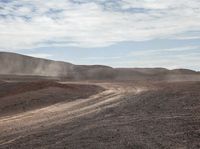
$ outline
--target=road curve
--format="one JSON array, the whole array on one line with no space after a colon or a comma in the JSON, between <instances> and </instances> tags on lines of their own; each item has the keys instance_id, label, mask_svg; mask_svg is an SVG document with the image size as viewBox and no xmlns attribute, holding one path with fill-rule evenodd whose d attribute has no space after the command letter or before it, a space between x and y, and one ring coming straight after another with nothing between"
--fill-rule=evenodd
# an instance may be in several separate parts
<instances>
[{"instance_id":1,"label":"road curve","mask_svg":"<svg viewBox=\"0 0 200 149\"><path fill-rule=\"evenodd\" d=\"M124 86L120 84L105 83L95 84L97 85L103 86L106 90L102 92L92 96L86 99L80 99L75 101L58 103L47 107L30 111L16 115L9 116L0 118L0 148L5 145L7 145L21 138L37 132L51 127L72 121L77 118L102 110L106 109L106 108L118 105L121 102L123 102L123 98L126 94L130 92L132 93L136 93L140 92L144 90L144 88L140 88L129 86Z\"/></svg>"}]
</instances>

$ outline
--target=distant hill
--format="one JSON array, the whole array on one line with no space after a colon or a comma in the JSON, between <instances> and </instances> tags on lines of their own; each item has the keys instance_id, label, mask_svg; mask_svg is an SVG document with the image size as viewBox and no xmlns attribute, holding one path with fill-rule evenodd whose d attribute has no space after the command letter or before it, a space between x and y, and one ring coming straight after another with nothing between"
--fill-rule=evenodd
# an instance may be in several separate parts
<instances>
[{"instance_id":1,"label":"distant hill","mask_svg":"<svg viewBox=\"0 0 200 149\"><path fill-rule=\"evenodd\" d=\"M87 66L81 65L74 65L70 63L57 61L50 60L38 58L12 53L4 52L0 52L0 74L5 75L25 75L44 76L48 76L63 77L71 79L95 79L114 78L113 73L114 69L110 67L106 66L96 65Z\"/></svg>"},{"instance_id":2,"label":"distant hill","mask_svg":"<svg viewBox=\"0 0 200 149\"><path fill-rule=\"evenodd\" d=\"M98 65L75 65L70 63L50 60L38 58L12 53L4 52L0 52L0 75L20 75L41 76L60 77L73 80L88 80L92 79L97 80L150 80L168 80L172 79L192 80L200 79L200 73L192 70L184 69L178 69L170 70L163 68L114 68L106 66Z\"/></svg>"},{"instance_id":3,"label":"distant hill","mask_svg":"<svg viewBox=\"0 0 200 149\"><path fill-rule=\"evenodd\" d=\"M154 80L159 81L163 80L168 81L175 81L173 80L182 81L193 81L200 80L200 73L192 70L184 69L178 69L170 70L163 68L116 68L117 71L116 80Z\"/></svg>"}]
</instances>

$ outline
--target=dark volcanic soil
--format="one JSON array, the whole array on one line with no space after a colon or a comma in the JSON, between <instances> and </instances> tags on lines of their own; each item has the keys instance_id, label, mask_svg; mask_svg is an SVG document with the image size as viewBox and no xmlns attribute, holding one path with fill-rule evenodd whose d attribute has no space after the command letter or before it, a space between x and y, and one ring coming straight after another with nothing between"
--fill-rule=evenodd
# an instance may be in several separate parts
<instances>
[{"instance_id":1,"label":"dark volcanic soil","mask_svg":"<svg viewBox=\"0 0 200 149\"><path fill-rule=\"evenodd\" d=\"M5 117L0 118L0 149L9 148L13 149L17 148L24 149L30 148L53 149L57 148L62 149L134 149L200 149L200 82L162 82L152 83L148 82L148 84L132 83L99 83L98 85L105 87L107 90L84 100L77 100L73 102L62 103L57 106L50 106L43 110L36 110L31 113L27 112L17 117Z\"/></svg>"}]
</instances>

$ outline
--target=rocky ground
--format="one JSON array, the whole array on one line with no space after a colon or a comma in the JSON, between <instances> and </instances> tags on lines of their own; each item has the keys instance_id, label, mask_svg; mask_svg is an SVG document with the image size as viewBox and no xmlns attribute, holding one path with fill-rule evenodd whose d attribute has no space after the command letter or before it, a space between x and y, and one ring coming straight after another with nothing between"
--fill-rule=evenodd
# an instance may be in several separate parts
<instances>
[{"instance_id":1,"label":"rocky ground","mask_svg":"<svg viewBox=\"0 0 200 149\"><path fill-rule=\"evenodd\" d=\"M101 82L78 82L74 83L70 82L63 82L61 83L49 81L23 82L6 82L0 81L0 108L1 112L0 119L0 148L4 149L9 148L13 149L18 148L23 149L38 148L83 149L177 149L200 149L200 82L185 82L181 81L177 82Z\"/></svg>"}]
</instances>

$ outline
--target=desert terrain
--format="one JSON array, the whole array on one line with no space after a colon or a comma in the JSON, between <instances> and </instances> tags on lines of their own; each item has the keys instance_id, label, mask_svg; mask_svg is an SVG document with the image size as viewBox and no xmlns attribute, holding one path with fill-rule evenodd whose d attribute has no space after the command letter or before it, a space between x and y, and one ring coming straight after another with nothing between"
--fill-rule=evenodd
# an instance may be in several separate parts
<instances>
[{"instance_id":1,"label":"desert terrain","mask_svg":"<svg viewBox=\"0 0 200 149\"><path fill-rule=\"evenodd\" d=\"M98 149L200 149L200 77L199 72L181 69L179 70L168 70L159 68L153 69L115 69L104 66L73 66L73 73L77 78L72 78L73 74L62 71L58 76L44 76L41 74L47 74L51 71L56 71L52 67L44 72L34 71L37 70L27 66L21 67L22 62L17 63L20 69L7 69L3 71L8 63L5 59L1 65L1 72L7 72L0 75L0 148L3 149ZM44 68L46 60L39 60ZM32 64L39 66L34 59ZM37 72L33 76L29 75L33 72ZM104 70L109 70L104 75L103 74ZM95 74L100 74L96 78ZM23 56L16 56L21 58ZM65 67L63 63L60 64Z\"/></svg>"},{"instance_id":2,"label":"desert terrain","mask_svg":"<svg viewBox=\"0 0 200 149\"><path fill-rule=\"evenodd\" d=\"M125 148L146 149L174 148L196 149L200 147L200 119L199 115L200 109L200 82L134 82L68 82L38 81L12 82L1 81L0 86L1 90L0 107L1 111L0 120L0 148L54 148L67 148L74 149L83 148L87 149L100 148L98 149L107 148Z\"/></svg>"}]
</instances>

